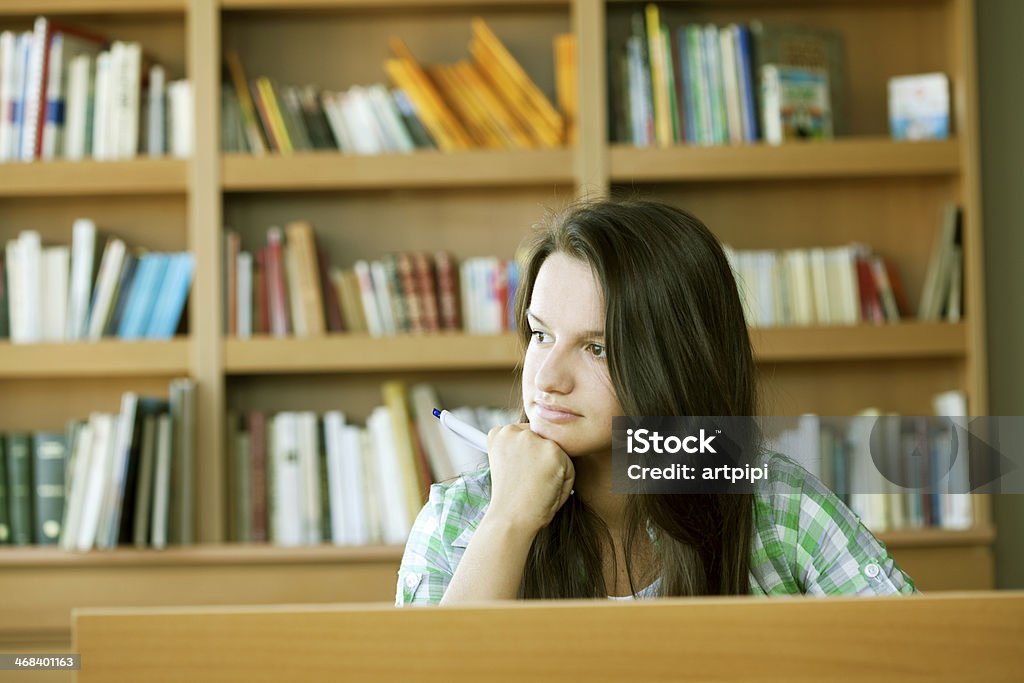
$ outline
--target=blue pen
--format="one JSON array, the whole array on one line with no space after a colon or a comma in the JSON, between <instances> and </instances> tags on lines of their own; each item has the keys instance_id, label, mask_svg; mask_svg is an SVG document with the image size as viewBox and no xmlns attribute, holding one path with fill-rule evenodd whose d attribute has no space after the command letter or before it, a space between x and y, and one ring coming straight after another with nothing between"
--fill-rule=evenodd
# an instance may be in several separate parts
<instances>
[{"instance_id":1,"label":"blue pen","mask_svg":"<svg viewBox=\"0 0 1024 683\"><path fill-rule=\"evenodd\" d=\"M438 418L443 426L474 448L485 453L487 452L487 435L454 415L450 412L446 410L439 410L435 408L432 412L434 416Z\"/></svg>"}]
</instances>

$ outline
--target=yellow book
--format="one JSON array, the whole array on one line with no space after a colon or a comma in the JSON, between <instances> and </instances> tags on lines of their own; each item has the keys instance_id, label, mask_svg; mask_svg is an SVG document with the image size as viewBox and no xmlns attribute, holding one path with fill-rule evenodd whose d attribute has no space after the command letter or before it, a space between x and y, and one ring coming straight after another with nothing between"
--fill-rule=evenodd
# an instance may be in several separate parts
<instances>
[{"instance_id":1,"label":"yellow book","mask_svg":"<svg viewBox=\"0 0 1024 683\"><path fill-rule=\"evenodd\" d=\"M554 44L556 87L557 100L565 122L565 130L563 136L567 143L571 145L576 143L578 134L577 127L578 97L577 66L577 48L574 34L562 34L555 37Z\"/></svg>"},{"instance_id":2,"label":"yellow book","mask_svg":"<svg viewBox=\"0 0 1024 683\"><path fill-rule=\"evenodd\" d=\"M307 336L322 336L326 334L322 293L320 287L319 267L312 228L309 223L302 221L294 221L286 225L285 229L289 247L295 251L296 276L298 280L295 284L299 292Z\"/></svg>"},{"instance_id":3,"label":"yellow book","mask_svg":"<svg viewBox=\"0 0 1024 683\"><path fill-rule=\"evenodd\" d=\"M652 94L655 124L655 137L660 146L671 146L674 140L669 88L673 86L668 81L668 71L666 60L665 42L662 36L659 7L651 2L645 6L645 15L651 76Z\"/></svg>"},{"instance_id":4,"label":"yellow book","mask_svg":"<svg viewBox=\"0 0 1024 683\"><path fill-rule=\"evenodd\" d=\"M441 93L474 139L477 147L494 149L505 147L504 142L499 133L495 131L488 115L477 106L474 98L467 90L451 65L436 65L428 68L427 72Z\"/></svg>"},{"instance_id":5,"label":"yellow book","mask_svg":"<svg viewBox=\"0 0 1024 683\"><path fill-rule=\"evenodd\" d=\"M354 334L366 334L368 329L360 298L358 286L358 279L353 269L345 270L334 268L331 273L331 281L338 294L338 298L341 303L343 318L346 332Z\"/></svg>"},{"instance_id":6,"label":"yellow book","mask_svg":"<svg viewBox=\"0 0 1024 683\"><path fill-rule=\"evenodd\" d=\"M473 141L437 91L409 48L398 37L392 37L389 42L390 48L404 64L404 70L415 84L424 101L433 111L436 118L446 131L456 149L468 149L474 146Z\"/></svg>"},{"instance_id":7,"label":"yellow book","mask_svg":"<svg viewBox=\"0 0 1024 683\"><path fill-rule=\"evenodd\" d=\"M259 156L266 152L266 146L259 126L257 113L249 91L248 82L240 59L236 51L232 50L227 53L227 61L230 75L238 98L244 121L246 136L251 152Z\"/></svg>"},{"instance_id":8,"label":"yellow book","mask_svg":"<svg viewBox=\"0 0 1024 683\"><path fill-rule=\"evenodd\" d=\"M382 397L391 417L394 440L402 473L402 486L411 514L410 523L413 521L426 500L426 494L431 483L429 474L422 471L418 444L411 431L414 427L411 419L408 401L408 393L406 385L400 381L388 381L381 385Z\"/></svg>"},{"instance_id":9,"label":"yellow book","mask_svg":"<svg viewBox=\"0 0 1024 683\"><path fill-rule=\"evenodd\" d=\"M293 147L285 127L282 116L269 79L265 77L261 77L256 80L257 89L267 111L273 130L274 137L278 141L281 153L292 153Z\"/></svg>"},{"instance_id":10,"label":"yellow book","mask_svg":"<svg viewBox=\"0 0 1024 683\"><path fill-rule=\"evenodd\" d=\"M488 71L492 81L501 86L504 92L513 99L524 113L530 112L540 122L534 124L536 128L556 132L560 145L564 122L562 117L521 66L497 37L482 18L476 17L471 21L473 36L470 45L471 52L481 67ZM481 55L489 56L490 60L485 58L481 59Z\"/></svg>"},{"instance_id":11,"label":"yellow book","mask_svg":"<svg viewBox=\"0 0 1024 683\"><path fill-rule=\"evenodd\" d=\"M454 65L454 72L461 80L466 89L475 99L480 108L487 113L492 124L506 147L517 148L535 148L538 144L521 125L505 104L482 76L475 65L467 60L461 60Z\"/></svg>"}]
</instances>

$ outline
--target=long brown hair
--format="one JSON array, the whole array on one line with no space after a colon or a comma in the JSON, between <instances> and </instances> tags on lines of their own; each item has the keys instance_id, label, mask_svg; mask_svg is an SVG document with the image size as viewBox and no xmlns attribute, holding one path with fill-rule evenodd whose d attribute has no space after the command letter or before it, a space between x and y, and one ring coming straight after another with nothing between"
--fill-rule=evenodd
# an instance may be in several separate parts
<instances>
[{"instance_id":1,"label":"long brown hair","mask_svg":"<svg viewBox=\"0 0 1024 683\"><path fill-rule=\"evenodd\" d=\"M547 218L540 226L525 260L515 308L520 339L525 348L531 338L526 315L540 266L550 254L560 252L589 264L604 292L605 337L611 382L626 416L752 416L756 414L755 367L743 311L732 272L720 243L700 220L680 209L659 202L630 199L580 203ZM640 535L651 531L662 580L660 595L749 594L749 570L753 520L753 497L749 494L627 495L624 546L631 592L638 591L629 559ZM521 598L565 598L604 597L609 594L602 569L602 556L613 549L611 534L599 516L578 496L572 496L531 544L520 589Z\"/></svg>"}]
</instances>

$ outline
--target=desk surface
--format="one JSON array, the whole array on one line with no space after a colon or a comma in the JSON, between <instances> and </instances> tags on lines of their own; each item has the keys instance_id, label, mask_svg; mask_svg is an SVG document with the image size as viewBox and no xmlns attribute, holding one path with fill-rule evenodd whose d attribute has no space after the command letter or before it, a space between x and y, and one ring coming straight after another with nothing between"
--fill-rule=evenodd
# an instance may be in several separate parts
<instances>
[{"instance_id":1,"label":"desk surface","mask_svg":"<svg viewBox=\"0 0 1024 683\"><path fill-rule=\"evenodd\" d=\"M695 598L613 603L581 601L519 602L458 607L396 609L389 606L334 605L261 607L82 610L73 615L74 650L83 656L79 681L259 681L282 680L323 681L613 681L740 680L819 681L1019 681L1024 670L1024 590L895 597L803 598Z\"/></svg>"}]
</instances>

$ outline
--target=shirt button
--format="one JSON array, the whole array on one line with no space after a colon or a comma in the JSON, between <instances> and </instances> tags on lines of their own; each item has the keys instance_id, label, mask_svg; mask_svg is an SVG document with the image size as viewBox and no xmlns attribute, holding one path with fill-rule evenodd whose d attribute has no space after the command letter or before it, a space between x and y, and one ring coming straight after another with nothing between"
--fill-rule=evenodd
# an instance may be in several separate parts
<instances>
[{"instance_id":1,"label":"shirt button","mask_svg":"<svg viewBox=\"0 0 1024 683\"><path fill-rule=\"evenodd\" d=\"M874 563L868 563L864 568L864 572L867 577L873 579L878 576L881 570L878 564Z\"/></svg>"},{"instance_id":2,"label":"shirt button","mask_svg":"<svg viewBox=\"0 0 1024 683\"><path fill-rule=\"evenodd\" d=\"M408 573L405 578L405 583L406 587L410 588L414 588L418 582L418 576L414 573Z\"/></svg>"}]
</instances>

